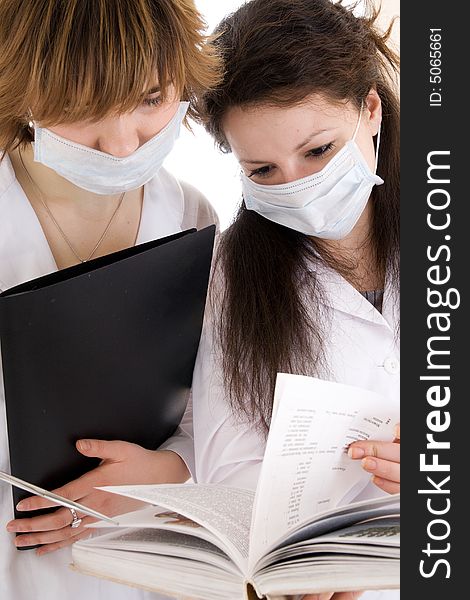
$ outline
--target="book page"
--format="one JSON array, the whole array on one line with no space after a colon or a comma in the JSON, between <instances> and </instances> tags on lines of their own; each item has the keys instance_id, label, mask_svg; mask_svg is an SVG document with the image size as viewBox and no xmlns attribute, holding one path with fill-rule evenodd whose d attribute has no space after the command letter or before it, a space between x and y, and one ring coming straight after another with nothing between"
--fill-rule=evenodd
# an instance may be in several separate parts
<instances>
[{"instance_id":1,"label":"book page","mask_svg":"<svg viewBox=\"0 0 470 600\"><path fill-rule=\"evenodd\" d=\"M81 547L88 547L123 550L128 552L143 553L182 558L199 561L219 567L227 571L240 574L230 559L221 549L209 542L197 537L173 531L143 528L127 529L128 528L85 540L81 543ZM138 553L134 556L138 561Z\"/></svg>"},{"instance_id":2,"label":"book page","mask_svg":"<svg viewBox=\"0 0 470 600\"><path fill-rule=\"evenodd\" d=\"M397 495L376 498L370 501L364 501L346 506L323 513L308 520L309 522L301 524L278 541L276 541L276 548L283 548L290 545L296 544L304 540L311 540L316 541L319 536L329 536L332 538L336 535L338 530L356 523L368 520L386 517L399 514L399 500L394 501Z\"/></svg>"},{"instance_id":3,"label":"book page","mask_svg":"<svg viewBox=\"0 0 470 600\"><path fill-rule=\"evenodd\" d=\"M271 568L273 565L277 565L288 559L301 559L302 555L312 554L341 554L341 559L351 553L366 556L379 556L395 558L399 557L400 543L400 516L387 516L376 518L340 527L334 532L318 536L314 535L293 541L262 558L257 567L257 573L267 567ZM312 561L327 559L327 556L312 557Z\"/></svg>"},{"instance_id":4,"label":"book page","mask_svg":"<svg viewBox=\"0 0 470 600\"><path fill-rule=\"evenodd\" d=\"M146 598L160 598L162 594L167 598L213 600L231 600L235 598L243 599L243 578L231 560L217 549L188 536L181 536L172 532L119 530L118 532L90 540L81 540L72 545L73 569L84 574L96 576L158 594L158 596L144 594ZM106 600L114 600L115 595L106 595ZM136 592L136 597L144 597Z\"/></svg>"},{"instance_id":5,"label":"book page","mask_svg":"<svg viewBox=\"0 0 470 600\"><path fill-rule=\"evenodd\" d=\"M219 538L200 524L187 517L175 512L147 505L145 508L122 514L115 517L119 524L120 528L169 530L175 532L197 537L216 545L220 543ZM116 526L103 521L98 521L86 526L91 529L115 529Z\"/></svg>"},{"instance_id":6,"label":"book page","mask_svg":"<svg viewBox=\"0 0 470 600\"><path fill-rule=\"evenodd\" d=\"M334 507L356 495L370 481L370 475L362 469L360 461L353 461L347 454L347 448L352 441L372 439L390 441L394 438L393 427L399 421L398 408L392 409L382 396L368 390L297 375L278 374L275 403L277 410L270 430L263 464L256 494L250 545L250 569L269 546L303 521L315 514Z\"/></svg>"},{"instance_id":7,"label":"book page","mask_svg":"<svg viewBox=\"0 0 470 600\"><path fill-rule=\"evenodd\" d=\"M111 492L134 498L164 508L177 512L200 524L216 536L222 542L218 546L223 548L243 573L246 569L247 565L249 542L249 533L254 495L253 491L216 485L190 484L171 484L164 485L110 486L98 488Z\"/></svg>"}]
</instances>

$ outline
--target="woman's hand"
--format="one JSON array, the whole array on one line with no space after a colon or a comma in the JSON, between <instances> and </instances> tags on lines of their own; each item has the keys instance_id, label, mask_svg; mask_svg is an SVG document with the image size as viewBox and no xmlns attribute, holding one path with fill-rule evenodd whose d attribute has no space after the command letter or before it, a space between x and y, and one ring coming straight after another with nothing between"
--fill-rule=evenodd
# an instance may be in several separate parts
<instances>
[{"instance_id":1,"label":"woman's hand","mask_svg":"<svg viewBox=\"0 0 470 600\"><path fill-rule=\"evenodd\" d=\"M162 450L158 451L147 450L135 444L119 441L79 440L76 445L79 452L89 457L97 457L103 460L99 466L77 479L53 491L65 498L79 502L108 516L113 516L131 511L144 505L142 502L94 489L97 486L154 483L181 483L187 480L190 475L182 459L175 452ZM6 527L9 532L25 533L16 537L14 543L18 546L46 544L35 551L39 555L48 553L90 536L92 532L84 526L98 520L84 515L80 525L74 529L70 526L73 519L71 511L67 508L62 507L50 514L10 521ZM41 497L34 496L19 502L17 509L27 511L55 507L54 503Z\"/></svg>"},{"instance_id":2,"label":"woman's hand","mask_svg":"<svg viewBox=\"0 0 470 600\"><path fill-rule=\"evenodd\" d=\"M351 458L356 459L362 459L362 465L365 470L373 474L373 483L388 493L396 493L400 491L400 423L395 427L395 439L391 442L383 442L370 440L362 442L355 442L349 446L348 453ZM359 599L363 592L332 592L328 593L303 595L302 600L355 600Z\"/></svg>"},{"instance_id":3,"label":"woman's hand","mask_svg":"<svg viewBox=\"0 0 470 600\"><path fill-rule=\"evenodd\" d=\"M373 475L372 482L386 492L391 494L400 492L400 423L395 427L395 438L393 442L367 441L354 442L349 446L348 453L352 459L362 459L362 466L365 470Z\"/></svg>"}]
</instances>

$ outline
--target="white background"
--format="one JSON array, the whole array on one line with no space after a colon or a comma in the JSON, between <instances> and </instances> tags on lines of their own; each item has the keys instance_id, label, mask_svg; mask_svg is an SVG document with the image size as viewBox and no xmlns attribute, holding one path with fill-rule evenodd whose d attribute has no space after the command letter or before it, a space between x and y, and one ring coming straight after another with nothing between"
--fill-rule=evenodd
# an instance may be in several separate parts
<instances>
[{"instance_id":1,"label":"white background","mask_svg":"<svg viewBox=\"0 0 470 600\"><path fill-rule=\"evenodd\" d=\"M222 229L228 226L241 199L241 189L239 181L239 168L237 162L231 154L225 155L217 150L211 138L202 127L192 124L193 134L182 127L180 138L177 142L173 151L166 161L165 166L180 179L186 180L201 190L215 208L219 216ZM196 5L204 17L208 25L208 31L211 32L224 16L235 10L244 3L244 0L195 0ZM391 15L399 14L399 0L383 0L383 10L384 22L388 24ZM395 32L397 35L398 27Z\"/></svg>"},{"instance_id":2,"label":"white background","mask_svg":"<svg viewBox=\"0 0 470 600\"><path fill-rule=\"evenodd\" d=\"M239 181L239 170L238 163L231 154L225 155L217 150L211 137L205 131L203 127L192 124L193 134L183 127L180 136L172 152L165 162L165 167L179 178L185 180L194 185L204 193L218 213L222 229L228 225L241 199L241 189ZM244 3L243 0L195 0L196 5L208 24L208 31L211 33L224 16L232 12Z\"/></svg>"}]
</instances>

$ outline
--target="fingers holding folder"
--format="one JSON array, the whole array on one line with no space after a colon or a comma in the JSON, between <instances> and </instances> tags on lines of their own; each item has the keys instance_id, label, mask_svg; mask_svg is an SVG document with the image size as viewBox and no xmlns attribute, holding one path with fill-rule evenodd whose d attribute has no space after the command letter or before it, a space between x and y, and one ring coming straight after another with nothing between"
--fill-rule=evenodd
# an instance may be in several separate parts
<instances>
[{"instance_id":1,"label":"fingers holding folder","mask_svg":"<svg viewBox=\"0 0 470 600\"><path fill-rule=\"evenodd\" d=\"M108 516L122 514L143 506L141 502L119 496L95 489L96 486L130 483L153 483L166 482L181 483L187 480L189 476L185 463L176 453L164 450L158 451L147 450L138 445L120 441L86 440L79 440L76 445L81 454L102 459L99 466L75 480L55 490L56 494L82 504ZM8 531L19 533L15 540L16 547L25 547L43 544L35 551L39 555L46 554L88 537L90 533L85 527L99 519L89 516L83 516L78 511L78 516L83 518L78 528L71 528L72 514L68 508L61 508L51 513L29 518L15 519L7 524ZM17 506L17 511L32 511L52 507L56 504L48 498L34 496L21 501Z\"/></svg>"}]
</instances>

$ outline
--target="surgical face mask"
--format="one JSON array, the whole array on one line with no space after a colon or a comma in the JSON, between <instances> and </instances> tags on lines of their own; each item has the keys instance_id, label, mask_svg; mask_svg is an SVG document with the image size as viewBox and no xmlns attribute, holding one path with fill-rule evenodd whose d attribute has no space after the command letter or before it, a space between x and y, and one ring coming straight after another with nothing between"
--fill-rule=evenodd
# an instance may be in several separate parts
<instances>
[{"instance_id":1,"label":"surgical face mask","mask_svg":"<svg viewBox=\"0 0 470 600\"><path fill-rule=\"evenodd\" d=\"M66 179L79 187L94 193L104 195L113 195L139 188L156 175L179 135L180 127L189 106L189 102L181 102L177 112L164 129L127 157L120 158L82 145L63 138L45 128L34 126L35 133L34 150L34 160L48 166Z\"/></svg>"},{"instance_id":2,"label":"surgical face mask","mask_svg":"<svg viewBox=\"0 0 470 600\"><path fill-rule=\"evenodd\" d=\"M247 209L252 210L272 221L308 235L326 239L338 240L347 236L357 223L367 203L373 186L383 184L383 179L376 175L380 137L380 128L377 140L375 171L371 171L355 140L361 119L362 107L353 137L328 163L321 171L295 181L279 185L263 185L255 183L243 173L241 174L244 200Z\"/></svg>"}]
</instances>

